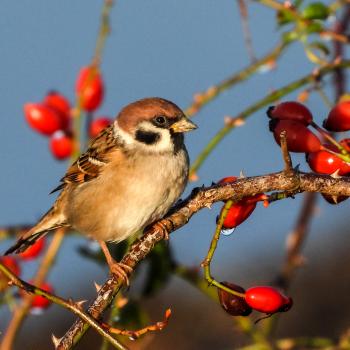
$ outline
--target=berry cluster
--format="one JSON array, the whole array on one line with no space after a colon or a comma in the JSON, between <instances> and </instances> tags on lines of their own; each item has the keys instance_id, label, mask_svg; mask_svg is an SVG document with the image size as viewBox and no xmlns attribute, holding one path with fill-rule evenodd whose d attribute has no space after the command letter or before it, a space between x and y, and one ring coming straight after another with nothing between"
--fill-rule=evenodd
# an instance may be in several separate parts
<instances>
[{"instance_id":1,"label":"berry cluster","mask_svg":"<svg viewBox=\"0 0 350 350\"><path fill-rule=\"evenodd\" d=\"M43 251L45 246L45 237L38 240L30 247L24 252L20 253L17 257L9 256L4 256L0 257L0 262L4 265L15 274L18 276L21 274L21 262L31 260L38 258ZM49 300L41 296L36 295L33 299L31 307L32 308L32 312L36 313L40 312L48 307L51 303ZM9 288L8 279L5 275L0 272L0 293ZM39 287L48 292L53 292L53 288L50 283L45 282ZM19 296L22 297L25 295L25 292L21 290Z\"/></svg>"},{"instance_id":2,"label":"berry cluster","mask_svg":"<svg viewBox=\"0 0 350 350\"><path fill-rule=\"evenodd\" d=\"M30 127L42 135L49 137L49 147L54 157L59 160L64 160L71 156L75 148L74 133L72 122L74 115L70 103L67 98L57 91L50 91L41 103L25 103L24 110L25 117ZM81 69L76 82L76 93L78 106L88 113L92 113L101 105L104 95L104 86L101 74L95 66L89 66ZM95 137L107 126L111 123L111 119L104 117L94 119L89 126L89 137Z\"/></svg>"},{"instance_id":3,"label":"berry cluster","mask_svg":"<svg viewBox=\"0 0 350 350\"><path fill-rule=\"evenodd\" d=\"M289 152L296 152L305 153L307 162L310 168L316 173L337 176L350 176L350 139L344 139L337 141L330 132L342 132L350 130L350 101L340 102L332 108L323 123L323 129L313 121L313 116L307 107L300 103L293 101L281 103L268 109L267 114L270 119L270 130L273 134L276 141L280 146L280 135L282 131L286 131L286 139ZM347 198L343 196L331 197L327 196L323 196L330 204L336 204ZM309 130L310 125L315 129L318 135Z\"/></svg>"}]
</instances>

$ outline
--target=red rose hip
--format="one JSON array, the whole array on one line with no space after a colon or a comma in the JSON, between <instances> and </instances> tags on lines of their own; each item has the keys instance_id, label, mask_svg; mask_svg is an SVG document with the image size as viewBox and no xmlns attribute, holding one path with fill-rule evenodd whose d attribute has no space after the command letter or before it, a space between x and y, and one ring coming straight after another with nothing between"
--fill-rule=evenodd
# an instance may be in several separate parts
<instances>
[{"instance_id":1,"label":"red rose hip","mask_svg":"<svg viewBox=\"0 0 350 350\"><path fill-rule=\"evenodd\" d=\"M63 131L57 131L50 139L49 147L50 147L51 152L57 160L62 160L66 159L71 156L74 150L74 142L72 138L64 133Z\"/></svg>"},{"instance_id":2,"label":"red rose hip","mask_svg":"<svg viewBox=\"0 0 350 350\"><path fill-rule=\"evenodd\" d=\"M219 301L222 307L226 312L232 316L248 316L252 311L251 307L247 304L244 298L237 296L218 288L218 293ZM220 282L225 286L233 290L241 293L245 293L244 288L235 284L228 282Z\"/></svg>"},{"instance_id":3,"label":"red rose hip","mask_svg":"<svg viewBox=\"0 0 350 350\"><path fill-rule=\"evenodd\" d=\"M42 104L36 103L28 103L24 105L24 113L27 121L31 128L42 134L49 136L61 128L60 118L56 111L49 107Z\"/></svg>"},{"instance_id":4,"label":"red rose hip","mask_svg":"<svg viewBox=\"0 0 350 350\"><path fill-rule=\"evenodd\" d=\"M336 155L325 150L320 150L320 151L309 153L307 154L306 159L310 167L314 172L322 174L332 174L338 171L339 175L347 175L350 171L350 166Z\"/></svg>"},{"instance_id":5,"label":"red rose hip","mask_svg":"<svg viewBox=\"0 0 350 350\"><path fill-rule=\"evenodd\" d=\"M109 118L105 117L101 117L92 121L92 122L89 129L89 134L90 138L94 138L103 130L112 123L112 120Z\"/></svg>"},{"instance_id":6,"label":"red rose hip","mask_svg":"<svg viewBox=\"0 0 350 350\"><path fill-rule=\"evenodd\" d=\"M288 150L292 152L298 152L300 153L315 152L321 149L321 143L317 136L310 131L304 124L291 120L282 120L276 121L274 120L270 122L270 127L276 141L280 146L280 135L282 131L286 131L286 138Z\"/></svg>"},{"instance_id":7,"label":"red rose hip","mask_svg":"<svg viewBox=\"0 0 350 350\"><path fill-rule=\"evenodd\" d=\"M26 250L19 254L18 255L21 259L26 260L31 260L36 258L40 255L43 250L45 246L45 241L46 241L45 237L38 239L35 243L26 249Z\"/></svg>"},{"instance_id":8,"label":"red rose hip","mask_svg":"<svg viewBox=\"0 0 350 350\"><path fill-rule=\"evenodd\" d=\"M100 105L103 99L104 93L104 86L101 74L97 68L93 66L88 66L82 68L78 76L76 84L76 92L82 108L87 111L91 112L97 109Z\"/></svg>"},{"instance_id":9,"label":"red rose hip","mask_svg":"<svg viewBox=\"0 0 350 350\"><path fill-rule=\"evenodd\" d=\"M16 275L18 276L20 274L21 270L19 265L16 259L11 256L4 256L0 257L0 262L4 265L12 272ZM4 291L8 286L8 279L1 271L0 273L0 292Z\"/></svg>"},{"instance_id":10,"label":"red rose hip","mask_svg":"<svg viewBox=\"0 0 350 350\"><path fill-rule=\"evenodd\" d=\"M42 310L47 308L51 305L51 301L42 296L36 295L35 295L32 301L31 307L33 308L31 309L37 309ZM39 286L42 289L47 292L52 293L53 293L54 290L51 284L46 282L43 283L43 284Z\"/></svg>"},{"instance_id":11,"label":"red rose hip","mask_svg":"<svg viewBox=\"0 0 350 350\"><path fill-rule=\"evenodd\" d=\"M50 91L46 96L43 101L43 104L53 109L58 113L60 120L61 124L61 128L62 130L66 130L69 128L71 120L70 111L71 109L69 101L61 94L55 91Z\"/></svg>"},{"instance_id":12,"label":"red rose hip","mask_svg":"<svg viewBox=\"0 0 350 350\"><path fill-rule=\"evenodd\" d=\"M267 114L271 119L288 120L293 120L301 123L307 126L313 121L313 117L311 113L307 107L300 103L295 101L286 101L288 102L283 102L275 106L270 107L267 112Z\"/></svg>"},{"instance_id":13,"label":"red rose hip","mask_svg":"<svg viewBox=\"0 0 350 350\"><path fill-rule=\"evenodd\" d=\"M291 308L292 304L292 299L285 296L280 291L275 288L268 286L257 286L249 288L246 292L246 301L249 306L253 309L260 312L271 314L278 312L283 312L287 311Z\"/></svg>"},{"instance_id":14,"label":"red rose hip","mask_svg":"<svg viewBox=\"0 0 350 350\"><path fill-rule=\"evenodd\" d=\"M350 130L350 101L339 102L336 106L333 107L329 113L327 118L324 120L323 124L324 128L330 131L340 132L342 131L346 131Z\"/></svg>"}]
</instances>

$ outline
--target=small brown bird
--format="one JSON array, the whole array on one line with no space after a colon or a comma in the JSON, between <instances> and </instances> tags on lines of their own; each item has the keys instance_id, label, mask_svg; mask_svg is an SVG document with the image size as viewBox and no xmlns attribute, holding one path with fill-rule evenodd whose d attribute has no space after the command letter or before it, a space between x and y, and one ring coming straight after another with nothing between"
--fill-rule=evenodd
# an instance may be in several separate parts
<instances>
[{"instance_id":1,"label":"small brown bird","mask_svg":"<svg viewBox=\"0 0 350 350\"><path fill-rule=\"evenodd\" d=\"M119 242L142 230L148 225L164 216L182 193L187 183L189 163L188 154L185 146L183 133L195 129L196 125L187 118L178 106L171 102L160 98L146 98L130 104L121 110L115 121L92 140L87 150L69 168L61 183L53 192L61 190L60 194L52 207L35 226L23 235L5 254L22 252L45 234L60 227L70 227L99 241L112 272L121 276L128 282L125 267L115 262L109 252L105 242Z\"/></svg>"}]
</instances>

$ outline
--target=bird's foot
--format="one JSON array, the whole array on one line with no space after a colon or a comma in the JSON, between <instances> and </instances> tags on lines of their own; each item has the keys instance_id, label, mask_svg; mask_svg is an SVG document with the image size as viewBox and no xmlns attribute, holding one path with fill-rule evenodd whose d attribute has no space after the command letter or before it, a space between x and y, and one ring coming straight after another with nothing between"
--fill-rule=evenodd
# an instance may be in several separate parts
<instances>
[{"instance_id":1,"label":"bird's foot","mask_svg":"<svg viewBox=\"0 0 350 350\"><path fill-rule=\"evenodd\" d=\"M156 222L154 225L154 227L163 233L164 240L168 241L169 239L169 234L167 228L160 222Z\"/></svg>"},{"instance_id":2,"label":"bird's foot","mask_svg":"<svg viewBox=\"0 0 350 350\"><path fill-rule=\"evenodd\" d=\"M120 278L128 287L129 285L129 281L128 274L130 274L133 270L131 267L125 264L116 262L117 261L113 261L109 263L110 270L113 275L115 275L118 279Z\"/></svg>"}]
</instances>

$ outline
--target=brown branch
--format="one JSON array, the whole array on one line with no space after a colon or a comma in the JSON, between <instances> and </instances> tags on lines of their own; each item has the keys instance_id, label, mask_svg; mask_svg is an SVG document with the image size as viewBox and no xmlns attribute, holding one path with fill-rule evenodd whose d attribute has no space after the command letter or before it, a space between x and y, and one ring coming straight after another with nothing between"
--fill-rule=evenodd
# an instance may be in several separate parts
<instances>
[{"instance_id":1,"label":"brown branch","mask_svg":"<svg viewBox=\"0 0 350 350\"><path fill-rule=\"evenodd\" d=\"M346 77L344 68L339 67L335 71L333 76L333 80L335 88L335 97L336 103L343 94L346 89ZM343 34L348 29L350 18L350 4L348 4L343 8L345 8L343 16L341 20L336 22L334 32L338 34ZM344 49L344 43L340 41L335 40L333 41L334 47L334 59L341 57L343 57Z\"/></svg>"},{"instance_id":2,"label":"brown branch","mask_svg":"<svg viewBox=\"0 0 350 350\"><path fill-rule=\"evenodd\" d=\"M285 165L285 169L283 170L287 173L285 174L292 174L293 172L293 168L292 161L290 155L288 151L286 135L286 131L285 130L281 132L280 137L280 141L282 154Z\"/></svg>"},{"instance_id":3,"label":"brown branch","mask_svg":"<svg viewBox=\"0 0 350 350\"><path fill-rule=\"evenodd\" d=\"M162 240L166 234L169 234L187 224L191 217L200 210L204 208L210 208L213 203L220 201L231 199L236 202L246 196L250 196L260 193L264 193L274 191L283 191L288 192L298 190L298 192L319 192L330 195L346 195L350 196L350 178L334 178L330 176L294 172L292 177L284 172L279 172L266 175L240 179L235 182L223 185L215 185L194 190L188 198L177 205L165 218L160 221L161 225L153 225L146 230L143 236L132 245L128 253L124 257L121 262L133 268L147 256L153 248L155 244ZM122 283L112 275L99 290L96 298L86 312L96 319L99 319L104 311L110 304L117 293L122 286ZM90 326L78 319L62 338L56 349L64 350L71 349L80 339Z\"/></svg>"}]
</instances>

